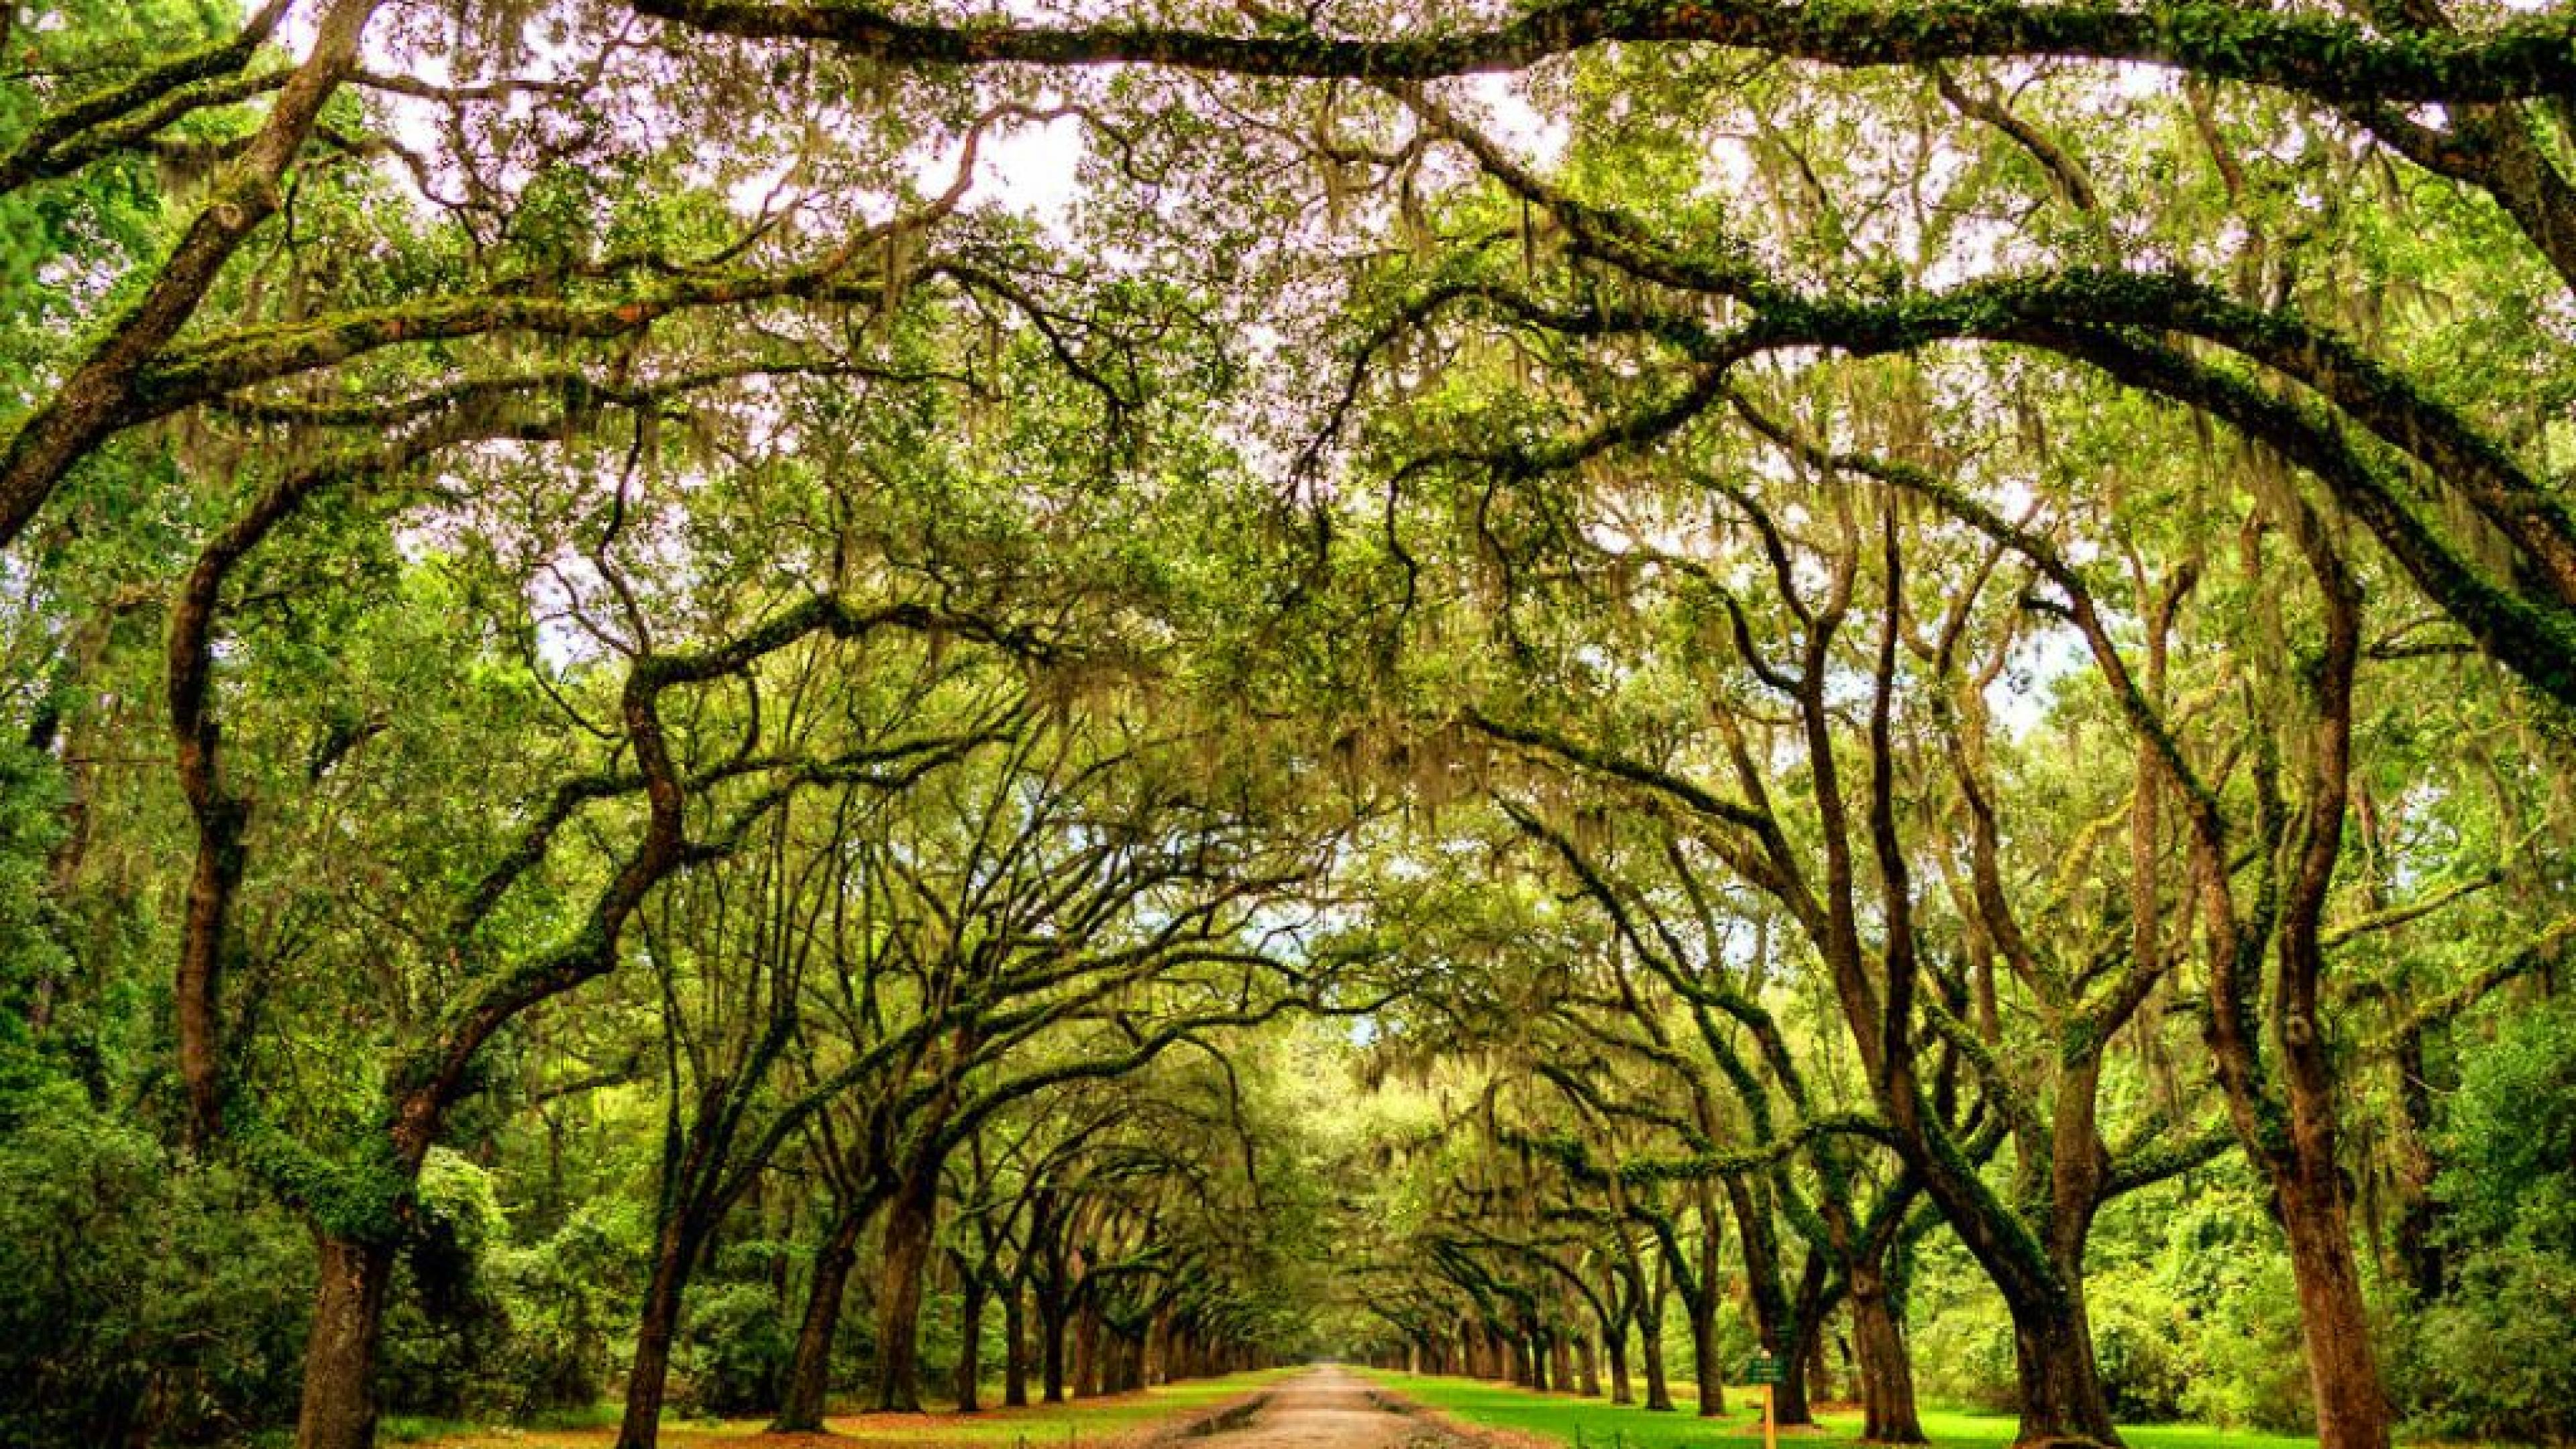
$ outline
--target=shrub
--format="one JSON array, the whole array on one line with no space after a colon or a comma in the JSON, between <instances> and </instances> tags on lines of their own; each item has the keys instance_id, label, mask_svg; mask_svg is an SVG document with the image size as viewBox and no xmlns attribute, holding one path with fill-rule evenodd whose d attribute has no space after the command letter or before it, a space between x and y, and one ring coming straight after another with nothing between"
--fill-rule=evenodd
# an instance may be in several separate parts
<instances>
[{"instance_id":1,"label":"shrub","mask_svg":"<svg viewBox=\"0 0 2576 1449\"><path fill-rule=\"evenodd\" d=\"M2295 1287L2287 1257L2275 1249L2250 1258L2231 1291L2210 1300L2195 1323L2191 1341L2198 1367L2178 1397L2178 1408L2188 1416L2229 1427L2250 1427L2277 1433L2314 1433L2313 1403Z\"/></svg>"},{"instance_id":2,"label":"shrub","mask_svg":"<svg viewBox=\"0 0 2576 1449\"><path fill-rule=\"evenodd\" d=\"M707 1283L692 1294L692 1304L674 1359L676 1388L672 1401L684 1411L709 1415L746 1414L775 1406L793 1353L793 1331L782 1319L773 1288L764 1282Z\"/></svg>"},{"instance_id":3,"label":"shrub","mask_svg":"<svg viewBox=\"0 0 2576 1449\"><path fill-rule=\"evenodd\" d=\"M2013 1334L2008 1315L1999 1299L1983 1296L1949 1306L1931 1317L1914 1336L1915 1363L1920 1389L1934 1399L1954 1402L1990 1412L2007 1413L2017 1410L2019 1394Z\"/></svg>"},{"instance_id":4,"label":"shrub","mask_svg":"<svg viewBox=\"0 0 2576 1449\"><path fill-rule=\"evenodd\" d=\"M2086 1290L2097 1364L2113 1413L2119 1420L2137 1422L2169 1421L2181 1417L2184 1391L2196 1375L2186 1347L2187 1312L2147 1270L2126 1267L2095 1275Z\"/></svg>"},{"instance_id":5,"label":"shrub","mask_svg":"<svg viewBox=\"0 0 2576 1449\"><path fill-rule=\"evenodd\" d=\"M200 1442L234 1435L293 1413L313 1271L309 1237L293 1219L228 1172L176 1163L146 1132L101 1113L71 1083L50 1079L14 1095L0 1114L0 1318L0 1443Z\"/></svg>"}]
</instances>

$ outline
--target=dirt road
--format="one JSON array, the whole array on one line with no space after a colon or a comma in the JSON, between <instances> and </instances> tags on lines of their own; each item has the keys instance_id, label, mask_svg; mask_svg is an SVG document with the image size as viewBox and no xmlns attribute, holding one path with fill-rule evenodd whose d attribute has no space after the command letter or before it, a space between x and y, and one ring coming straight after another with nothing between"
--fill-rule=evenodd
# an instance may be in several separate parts
<instances>
[{"instance_id":1,"label":"dirt road","mask_svg":"<svg viewBox=\"0 0 2576 1449\"><path fill-rule=\"evenodd\" d=\"M1436 1436L1424 1421L1388 1410L1372 1399L1368 1382L1339 1366L1320 1366L1279 1383L1269 1393L1259 1411L1243 1426L1208 1435L1193 1442L1208 1449L1398 1449L1416 1440Z\"/></svg>"}]
</instances>

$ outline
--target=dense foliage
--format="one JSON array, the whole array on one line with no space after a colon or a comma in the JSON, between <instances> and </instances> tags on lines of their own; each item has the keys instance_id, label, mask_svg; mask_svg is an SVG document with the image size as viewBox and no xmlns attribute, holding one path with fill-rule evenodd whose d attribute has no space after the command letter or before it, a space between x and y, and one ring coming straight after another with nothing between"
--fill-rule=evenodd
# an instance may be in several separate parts
<instances>
[{"instance_id":1,"label":"dense foliage","mask_svg":"<svg viewBox=\"0 0 2576 1449\"><path fill-rule=\"evenodd\" d=\"M2561 6L1334 0L1053 5L769 0L31 0L0 16L0 1443L370 1445L384 1416L617 1424L618 1449L649 1449L672 1412L822 1429L827 1410L1056 1401L1327 1352L1715 1414L1748 1355L1775 1359L1784 1420L1856 1399L1870 1440L1921 1442L1924 1397L2016 1415L2023 1442L2118 1444L2121 1424L2189 1418L2382 1449L2395 1437L2576 1441L2576 873L2576 520L2567 491L2576 372L2576 12Z\"/></svg>"}]
</instances>

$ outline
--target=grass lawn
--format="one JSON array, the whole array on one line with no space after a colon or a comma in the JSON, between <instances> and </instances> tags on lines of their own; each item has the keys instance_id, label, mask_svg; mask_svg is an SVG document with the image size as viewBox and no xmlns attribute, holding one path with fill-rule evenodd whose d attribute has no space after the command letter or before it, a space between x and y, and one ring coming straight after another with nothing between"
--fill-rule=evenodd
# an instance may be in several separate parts
<instances>
[{"instance_id":1,"label":"grass lawn","mask_svg":"<svg viewBox=\"0 0 2576 1449\"><path fill-rule=\"evenodd\" d=\"M1279 1369L1160 1386L1137 1393L1019 1409L993 1409L968 1417L949 1413L832 1415L826 1420L830 1432L856 1444L925 1449L1069 1449L1117 1440L1160 1421L1205 1411L1299 1370ZM388 1418L384 1438L434 1449L597 1449L613 1440L617 1418L613 1405L578 1423L549 1426L477 1426ZM766 1436L764 1419L707 1421L666 1414L660 1443L675 1449L703 1446L744 1449L764 1444L811 1443L803 1438Z\"/></svg>"},{"instance_id":2,"label":"grass lawn","mask_svg":"<svg viewBox=\"0 0 2576 1449\"><path fill-rule=\"evenodd\" d=\"M1406 1396L1471 1424L1530 1432L1589 1449L1744 1449L1762 1443L1758 1390L1729 1390L1725 1414L1713 1421L1696 1418L1686 1385L1675 1384L1679 1413L1655 1413L1596 1400L1536 1392L1504 1384L1363 1369L1371 1378ZM2245 1430L2225 1430L2197 1424L2121 1426L2131 1449L2314 1449L2315 1439ZM2006 1449L2013 1441L2017 1421L2010 1417L1924 1407L1924 1430L1939 1449ZM1859 1412L1821 1413L1824 1432L1804 1431L1783 1437L1788 1449L1856 1443L1862 1423Z\"/></svg>"}]
</instances>

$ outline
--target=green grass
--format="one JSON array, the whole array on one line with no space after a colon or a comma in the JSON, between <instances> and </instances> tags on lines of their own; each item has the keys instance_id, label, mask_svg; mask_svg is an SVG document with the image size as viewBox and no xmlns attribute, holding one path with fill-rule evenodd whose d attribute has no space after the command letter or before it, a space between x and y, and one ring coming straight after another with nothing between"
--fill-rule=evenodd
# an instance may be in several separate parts
<instances>
[{"instance_id":1,"label":"green grass","mask_svg":"<svg viewBox=\"0 0 2576 1449\"><path fill-rule=\"evenodd\" d=\"M1724 1414L1713 1420L1698 1419L1687 1386L1675 1385L1679 1413L1649 1413L1640 1408L1533 1391L1491 1382L1365 1370L1368 1376L1407 1397L1475 1425L1523 1431L1591 1449L1744 1449L1762 1442L1758 1390L1730 1390ZM2122 1427L2131 1449L2314 1449L2315 1439L2191 1424ZM1925 1407L1921 1414L1926 1433L1939 1449L2006 1449L2014 1439L2016 1423L2012 1417ZM1791 1448L1858 1442L1862 1417L1855 1411L1821 1413L1822 1432L1807 1430L1783 1438Z\"/></svg>"}]
</instances>

